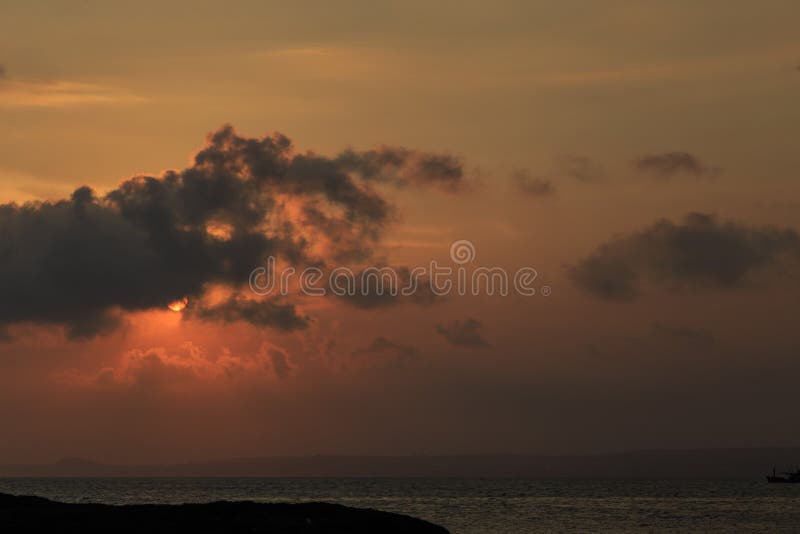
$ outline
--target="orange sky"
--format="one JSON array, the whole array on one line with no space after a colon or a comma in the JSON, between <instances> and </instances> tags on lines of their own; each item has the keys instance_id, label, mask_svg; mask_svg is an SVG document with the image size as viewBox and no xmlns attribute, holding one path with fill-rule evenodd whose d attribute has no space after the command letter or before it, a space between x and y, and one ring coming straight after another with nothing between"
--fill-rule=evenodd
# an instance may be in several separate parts
<instances>
[{"instance_id":1,"label":"orange sky","mask_svg":"<svg viewBox=\"0 0 800 534\"><path fill-rule=\"evenodd\" d=\"M5 2L0 11L0 201L18 205L1 212L0 401L0 463L48 461L71 455L112 462L167 462L226 457L324 453L584 452L653 448L798 444L799 432L792 423L799 340L795 325L800 249L798 204L800 52L795 1L752 2L521 2L440 4L348 2L293 5L265 2L141 2L129 8L102 2ZM230 267L240 255L173 259L186 273L141 272L115 259L140 258L161 235L112 196L132 176L148 175L165 184L165 170L176 170L185 184L196 171L209 181L221 167L194 159L199 150L220 150L235 184L260 180L244 149L206 138L229 123L243 145L280 132L293 141L282 183L271 183L264 216L253 222L243 204L203 220L196 228L221 251L237 230L258 234L305 239L298 249L327 265L428 265L431 260L448 263L450 243L465 238L476 246L475 266L534 267L552 295L460 296L366 307L337 298L288 297L303 327L292 329L248 315L249 302L267 303L246 291L248 266ZM87 202L111 237L106 247L84 238L46 208L85 184L96 192ZM349 148L364 161L377 154L406 154L401 167L381 167L374 181L336 157ZM86 335L68 335L84 309L119 320ZM83 286L90 297L68 301L66 288ZM190 200L176 193L175 210L189 211ZM166 304L187 296L187 308L171 312ZM114 288L113 280L134 280L141 288ZM356 245L369 247L368 253L341 260ZM232 293L246 300L218 307ZM326 222L308 222L316 208ZM279 262L292 265L286 248Z\"/></svg>"}]
</instances>

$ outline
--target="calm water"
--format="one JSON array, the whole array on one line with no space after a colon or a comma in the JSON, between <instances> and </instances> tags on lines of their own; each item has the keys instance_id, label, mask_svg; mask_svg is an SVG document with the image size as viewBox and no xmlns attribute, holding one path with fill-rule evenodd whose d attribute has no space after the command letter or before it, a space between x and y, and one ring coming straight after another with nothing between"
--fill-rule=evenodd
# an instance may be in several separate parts
<instances>
[{"instance_id":1,"label":"calm water","mask_svg":"<svg viewBox=\"0 0 800 534\"><path fill-rule=\"evenodd\" d=\"M243 499L268 502L326 501L359 507L367 507L417 516L445 526L454 533L512 533L571 530L584 531L800 531L800 485L769 485L759 480L609 480L449 479L260 479L146 478L116 479L0 478L0 492L36 495L69 502L90 501L113 503L172 503Z\"/></svg>"}]
</instances>

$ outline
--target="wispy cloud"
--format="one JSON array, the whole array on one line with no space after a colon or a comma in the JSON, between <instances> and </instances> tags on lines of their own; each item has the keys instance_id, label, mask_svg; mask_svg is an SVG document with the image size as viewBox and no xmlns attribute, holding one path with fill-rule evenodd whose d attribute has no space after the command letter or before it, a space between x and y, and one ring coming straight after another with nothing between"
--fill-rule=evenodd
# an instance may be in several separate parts
<instances>
[{"instance_id":1,"label":"wispy cloud","mask_svg":"<svg viewBox=\"0 0 800 534\"><path fill-rule=\"evenodd\" d=\"M7 169L0 166L0 198L5 202L24 202L38 200L54 200L62 198L70 193L73 188L64 184L25 172L12 169Z\"/></svg>"},{"instance_id":2,"label":"wispy cloud","mask_svg":"<svg viewBox=\"0 0 800 534\"><path fill-rule=\"evenodd\" d=\"M451 344L459 347L468 348L486 348L490 346L483 336L483 323L476 319L472 318L468 318L463 320L455 320L445 324L440 324L436 326L436 332L447 340Z\"/></svg>"},{"instance_id":3,"label":"wispy cloud","mask_svg":"<svg viewBox=\"0 0 800 534\"><path fill-rule=\"evenodd\" d=\"M61 80L55 80L15 79L2 75L4 71L0 70L0 108L52 108L78 106L128 104L142 102L147 99L118 88L103 85Z\"/></svg>"},{"instance_id":4,"label":"wispy cloud","mask_svg":"<svg viewBox=\"0 0 800 534\"><path fill-rule=\"evenodd\" d=\"M637 169L653 173L657 176L663 178L667 178L680 173L692 175L696 177L719 175L720 168L716 166L709 166L702 162L699 157L691 153L683 151L671 151L655 154L648 154L634 161L634 165Z\"/></svg>"},{"instance_id":5,"label":"wispy cloud","mask_svg":"<svg viewBox=\"0 0 800 534\"><path fill-rule=\"evenodd\" d=\"M552 195L555 191L555 187L550 179L540 178L531 176L529 172L524 170L516 170L512 175L511 179L516 188L516 190L523 194L535 197L543 197Z\"/></svg>"},{"instance_id":6,"label":"wispy cloud","mask_svg":"<svg viewBox=\"0 0 800 534\"><path fill-rule=\"evenodd\" d=\"M176 350L171 351L161 347L128 350L113 366L105 366L95 371L84 371L72 368L53 374L54 382L74 387L113 389L111 388L136 388L149 391L164 390L180 390L202 383L229 384L238 380L250 379L263 380L288 378L293 368L286 351L274 345L264 344L255 355L235 355L225 347L215 356L210 355L202 348L190 342L185 342Z\"/></svg>"},{"instance_id":7,"label":"wispy cloud","mask_svg":"<svg viewBox=\"0 0 800 534\"><path fill-rule=\"evenodd\" d=\"M530 77L529 82L538 85L564 87L597 86L642 83L653 83L672 80L727 76L757 72L794 61L797 56L796 46L736 54L720 57L678 61L664 61L660 63L632 65L611 65L544 72L540 72Z\"/></svg>"}]
</instances>

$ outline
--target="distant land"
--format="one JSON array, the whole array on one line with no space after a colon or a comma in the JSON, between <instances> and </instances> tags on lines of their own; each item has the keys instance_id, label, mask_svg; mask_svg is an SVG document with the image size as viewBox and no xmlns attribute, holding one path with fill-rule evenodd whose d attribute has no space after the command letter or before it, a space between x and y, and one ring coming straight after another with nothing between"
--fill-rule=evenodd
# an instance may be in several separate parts
<instances>
[{"instance_id":1,"label":"distant land","mask_svg":"<svg viewBox=\"0 0 800 534\"><path fill-rule=\"evenodd\" d=\"M337 533L366 534L375 532L399 534L448 534L446 529L423 520L403 515L370 509L351 508L337 504L321 503L284 503L222 502L173 505L109 505L86 503L61 503L38 497L8 495L0 493L0 514L5 529L18 533L22 532L97 533L134 533L147 532L151 534L182 532L222 533L245 532Z\"/></svg>"},{"instance_id":2,"label":"distant land","mask_svg":"<svg viewBox=\"0 0 800 534\"><path fill-rule=\"evenodd\" d=\"M800 463L800 447L765 447L759 448L677 450L647 450L608 454L566 455L424 455L400 456L324 455L233 459L163 465L109 465L82 459L64 459L52 464L34 465L0 465L0 477L295 477L457 477L608 478L762 478L775 466L778 471L794 470Z\"/></svg>"}]
</instances>

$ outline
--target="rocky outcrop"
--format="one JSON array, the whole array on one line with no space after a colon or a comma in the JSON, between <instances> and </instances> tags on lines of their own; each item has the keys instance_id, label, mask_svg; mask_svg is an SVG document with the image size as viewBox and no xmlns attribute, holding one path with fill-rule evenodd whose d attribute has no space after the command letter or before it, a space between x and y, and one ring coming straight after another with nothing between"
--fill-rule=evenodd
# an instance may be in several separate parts
<instances>
[{"instance_id":1,"label":"rocky outcrop","mask_svg":"<svg viewBox=\"0 0 800 534\"><path fill-rule=\"evenodd\" d=\"M3 532L114 533L144 533L148 534L186 532L198 534L209 533L383 533L412 534L416 533L447 534L447 529L417 518L369 509L361 509L326 503L302 503L298 504L241 502L218 502L199 504L165 505L114 505L54 502L45 498L0 494L0 524Z\"/></svg>"}]
</instances>

